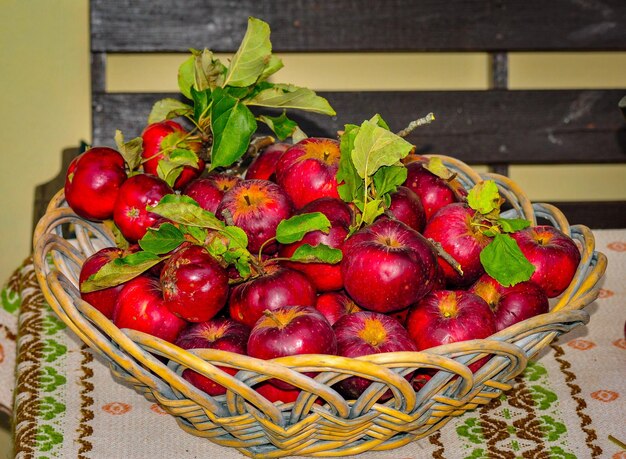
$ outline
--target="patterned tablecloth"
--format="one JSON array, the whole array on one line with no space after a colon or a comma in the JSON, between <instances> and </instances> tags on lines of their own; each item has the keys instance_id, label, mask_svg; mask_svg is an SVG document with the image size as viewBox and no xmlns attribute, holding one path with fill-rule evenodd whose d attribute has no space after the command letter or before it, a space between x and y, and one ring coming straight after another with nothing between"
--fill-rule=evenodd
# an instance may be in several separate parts
<instances>
[{"instance_id":1,"label":"patterned tablecloth","mask_svg":"<svg viewBox=\"0 0 626 459\"><path fill-rule=\"evenodd\" d=\"M243 458L237 450L216 445L181 430L173 418L130 388L114 381L106 365L69 331L46 304L36 282L32 264L26 262L10 279L3 290L0 312L0 407L13 415L16 457L103 458ZM626 459L626 450L611 438L626 442L626 341L624 337L624 323L626 319L626 230L595 230L597 249L608 255L609 263L599 299L586 309L592 314L590 324L563 336L546 349L515 383L513 389L491 403L450 422L434 435L392 451L363 453L359 458L542 458L601 458Z\"/></svg>"}]
</instances>

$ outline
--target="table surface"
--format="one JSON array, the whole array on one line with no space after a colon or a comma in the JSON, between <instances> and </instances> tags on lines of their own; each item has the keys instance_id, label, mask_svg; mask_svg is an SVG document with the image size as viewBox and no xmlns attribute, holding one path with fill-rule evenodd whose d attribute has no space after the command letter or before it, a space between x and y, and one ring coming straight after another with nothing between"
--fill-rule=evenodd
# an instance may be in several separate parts
<instances>
[{"instance_id":1,"label":"table surface","mask_svg":"<svg viewBox=\"0 0 626 459\"><path fill-rule=\"evenodd\" d=\"M75 336L56 316L46 303L36 281L32 264L26 262L8 281L2 291L2 306L0 310L0 408L13 415L16 457L149 458L244 458L236 449L223 447L187 433L179 428L174 418L136 392L113 379L106 364ZM599 298L585 309L591 314L590 323L562 336L545 349L501 398L453 420L433 435L392 451L363 453L359 458L511 458L522 457L545 458L601 458L626 459L626 450L611 438L626 442L626 341L624 337L624 323L626 319L626 234L625 230L594 230L597 249L608 256L608 265Z\"/></svg>"}]
</instances>

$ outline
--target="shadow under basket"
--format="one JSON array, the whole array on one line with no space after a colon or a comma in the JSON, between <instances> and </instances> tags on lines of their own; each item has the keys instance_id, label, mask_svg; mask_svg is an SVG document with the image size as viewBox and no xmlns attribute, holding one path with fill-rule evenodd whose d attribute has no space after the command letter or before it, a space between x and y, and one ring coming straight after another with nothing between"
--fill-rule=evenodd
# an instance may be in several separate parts
<instances>
[{"instance_id":1,"label":"shadow under basket","mask_svg":"<svg viewBox=\"0 0 626 459\"><path fill-rule=\"evenodd\" d=\"M440 156L467 189L483 179L495 180L509 208L502 216L508 218L526 218L533 224L546 220L576 241L582 253L580 265L569 287L553 304L550 312L518 323L484 339L454 343L418 352L398 352L372 355L354 359L328 355L300 355L265 361L229 352L214 350L187 351L147 334L127 329L121 330L81 298L77 286L80 269L84 259L103 247L114 246L113 237L103 225L81 219L68 207L61 190L55 197L35 230L35 268L44 296L58 316L88 345L108 361L114 378L132 387L176 418L181 429L220 445L235 448L247 456L268 458L291 455L314 456L350 456L367 451L393 449L427 436L441 428L452 418L489 402L511 388L511 381L525 369L528 361L560 335L588 322L589 314L582 309L595 300L598 294L598 283L606 268L606 257L595 250L593 234L586 226L569 224L563 214L553 205L532 203L513 181L497 174L480 174L456 159ZM297 400L291 403L271 403L252 387L271 378L278 378L302 389ZM225 395L212 397L197 389L180 376L187 367L206 376L229 389ZM347 400L332 388L338 381L356 375L375 381L357 400ZM417 391L403 376L417 370L427 370L434 376ZM71 243L63 237L63 226L73 225L77 239ZM468 367L472 362L486 357L490 359L473 374ZM234 377L217 367L234 367L240 371ZM316 372L314 379L306 375Z\"/></svg>"}]
</instances>

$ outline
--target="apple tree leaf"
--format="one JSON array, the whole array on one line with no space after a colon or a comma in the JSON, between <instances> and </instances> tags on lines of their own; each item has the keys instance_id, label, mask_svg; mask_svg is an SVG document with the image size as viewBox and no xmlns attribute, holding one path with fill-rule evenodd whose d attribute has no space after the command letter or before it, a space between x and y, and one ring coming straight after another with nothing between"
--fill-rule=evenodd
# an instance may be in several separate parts
<instances>
[{"instance_id":1,"label":"apple tree leaf","mask_svg":"<svg viewBox=\"0 0 626 459\"><path fill-rule=\"evenodd\" d=\"M362 123L358 132L354 140L354 148L351 154L352 161L359 176L363 178L373 175L380 167L395 165L411 151L413 147L410 143L382 126L374 120L367 120Z\"/></svg>"},{"instance_id":2,"label":"apple tree leaf","mask_svg":"<svg viewBox=\"0 0 626 459\"><path fill-rule=\"evenodd\" d=\"M164 223L157 228L149 228L146 233L139 242L140 247L145 251L159 255L167 253L176 248L186 240L183 231L182 231L174 225L170 223Z\"/></svg>"},{"instance_id":3,"label":"apple tree leaf","mask_svg":"<svg viewBox=\"0 0 626 459\"><path fill-rule=\"evenodd\" d=\"M150 124L160 122L165 120L187 115L193 113L193 108L189 105L183 102L173 98L166 98L159 100L154 104L148 117L148 123Z\"/></svg>"},{"instance_id":4,"label":"apple tree leaf","mask_svg":"<svg viewBox=\"0 0 626 459\"><path fill-rule=\"evenodd\" d=\"M284 67L284 65L281 59L274 55L271 55L258 81L264 81L279 70Z\"/></svg>"},{"instance_id":5,"label":"apple tree leaf","mask_svg":"<svg viewBox=\"0 0 626 459\"><path fill-rule=\"evenodd\" d=\"M384 213L383 199L376 199L372 200L369 200L361 210L362 212L362 220L367 224L373 223L376 218Z\"/></svg>"},{"instance_id":6,"label":"apple tree leaf","mask_svg":"<svg viewBox=\"0 0 626 459\"><path fill-rule=\"evenodd\" d=\"M331 225L326 215L320 212L314 212L296 215L288 219L282 220L278 225L276 231L276 240L282 244L288 244L299 241L308 233L317 230L328 233Z\"/></svg>"},{"instance_id":7,"label":"apple tree leaf","mask_svg":"<svg viewBox=\"0 0 626 459\"><path fill-rule=\"evenodd\" d=\"M192 55L181 64L178 69L177 81L180 92L188 99L192 99L191 93L191 89L194 85L195 79L195 56Z\"/></svg>"},{"instance_id":8,"label":"apple tree leaf","mask_svg":"<svg viewBox=\"0 0 626 459\"><path fill-rule=\"evenodd\" d=\"M202 208L196 201L186 195L168 194L163 197L156 206L148 206L147 210L174 222L185 225L217 230L222 230L225 225L212 213Z\"/></svg>"},{"instance_id":9,"label":"apple tree leaf","mask_svg":"<svg viewBox=\"0 0 626 459\"><path fill-rule=\"evenodd\" d=\"M339 183L338 192L342 200L349 203L359 200L363 201L363 181L357 172L351 159L351 153L354 148L354 140L360 128L357 125L349 124L344 126L344 132L341 136L340 143L340 157L338 169L336 176L337 182Z\"/></svg>"},{"instance_id":10,"label":"apple tree leaf","mask_svg":"<svg viewBox=\"0 0 626 459\"><path fill-rule=\"evenodd\" d=\"M225 80L222 86L231 86L242 87L249 86L255 83L264 72L268 64L272 63L270 58L271 54L270 29L267 23L257 18L249 17L247 29L239 48L233 57L225 77Z\"/></svg>"},{"instance_id":11,"label":"apple tree leaf","mask_svg":"<svg viewBox=\"0 0 626 459\"><path fill-rule=\"evenodd\" d=\"M305 263L324 263L335 264L341 261L343 254L340 249L332 248L324 244L320 244L316 246L312 246L308 244L303 244L295 250L290 259L290 261Z\"/></svg>"},{"instance_id":12,"label":"apple tree leaf","mask_svg":"<svg viewBox=\"0 0 626 459\"><path fill-rule=\"evenodd\" d=\"M156 254L144 251L140 251L123 257L114 259L105 264L95 273L85 280L81 286L81 292L86 293L118 285L128 281L136 277L162 261L163 258Z\"/></svg>"},{"instance_id":13,"label":"apple tree leaf","mask_svg":"<svg viewBox=\"0 0 626 459\"><path fill-rule=\"evenodd\" d=\"M195 152L188 149L177 148L170 152L167 158L159 160L157 168L157 172L158 176L165 180L172 187L182 172L184 166L198 167L198 158Z\"/></svg>"},{"instance_id":14,"label":"apple tree leaf","mask_svg":"<svg viewBox=\"0 0 626 459\"><path fill-rule=\"evenodd\" d=\"M223 86L225 76L227 69L215 55L212 51L205 49L201 52L197 50L192 50L194 61L194 82L192 87L198 91L212 90L214 88Z\"/></svg>"},{"instance_id":15,"label":"apple tree leaf","mask_svg":"<svg viewBox=\"0 0 626 459\"><path fill-rule=\"evenodd\" d=\"M258 117L258 120L262 122L268 126L276 135L278 139L282 141L289 137L293 135L295 131L298 126L296 122L288 118L284 110L283 113L277 117L274 117L266 115L262 115Z\"/></svg>"},{"instance_id":16,"label":"apple tree leaf","mask_svg":"<svg viewBox=\"0 0 626 459\"><path fill-rule=\"evenodd\" d=\"M424 168L436 176L446 181L451 179L456 175L447 167L446 167L441 158L437 157L430 157L427 162L423 166Z\"/></svg>"},{"instance_id":17,"label":"apple tree leaf","mask_svg":"<svg viewBox=\"0 0 626 459\"><path fill-rule=\"evenodd\" d=\"M192 87L191 90L191 95L193 99L194 103L193 110L193 118L196 122L196 123L200 124L202 119L206 116L209 107L212 100L211 95L211 89L207 89L200 91Z\"/></svg>"},{"instance_id":18,"label":"apple tree leaf","mask_svg":"<svg viewBox=\"0 0 626 459\"><path fill-rule=\"evenodd\" d=\"M383 197L389 193L392 193L396 191L398 186L402 185L406 180L408 171L406 167L402 166L382 166L373 176L373 181L377 196Z\"/></svg>"},{"instance_id":19,"label":"apple tree leaf","mask_svg":"<svg viewBox=\"0 0 626 459\"><path fill-rule=\"evenodd\" d=\"M499 208L501 202L501 198L496 183L492 180L485 180L476 184L469 192L467 198L468 203L471 208L484 215L486 215Z\"/></svg>"},{"instance_id":20,"label":"apple tree leaf","mask_svg":"<svg viewBox=\"0 0 626 459\"><path fill-rule=\"evenodd\" d=\"M211 111L211 126L214 138L211 156L211 169L229 166L239 159L247 150L252 134L256 131L257 125L254 115L241 101L229 95L221 87L213 91L213 103Z\"/></svg>"},{"instance_id":21,"label":"apple tree leaf","mask_svg":"<svg viewBox=\"0 0 626 459\"><path fill-rule=\"evenodd\" d=\"M253 96L245 100L246 105L269 107L274 108L297 109L333 116L337 114L325 98L317 95L313 90L288 84L267 84L265 88L258 92Z\"/></svg>"},{"instance_id":22,"label":"apple tree leaf","mask_svg":"<svg viewBox=\"0 0 626 459\"><path fill-rule=\"evenodd\" d=\"M116 143L117 149L123 157L130 170L132 171L138 168L142 161L143 139L139 137L133 139L126 143L123 134L120 130L116 130L114 139Z\"/></svg>"},{"instance_id":23,"label":"apple tree leaf","mask_svg":"<svg viewBox=\"0 0 626 459\"><path fill-rule=\"evenodd\" d=\"M521 282L529 280L535 270L535 268L528 260L521 251L515 240L507 234L496 234L492 241L480 252L480 259L482 264L488 274L504 286L511 286Z\"/></svg>"},{"instance_id":24,"label":"apple tree leaf","mask_svg":"<svg viewBox=\"0 0 626 459\"><path fill-rule=\"evenodd\" d=\"M514 219L498 218L497 223L503 231L507 233L511 233L525 228L529 226L532 223L528 220L519 218Z\"/></svg>"}]
</instances>

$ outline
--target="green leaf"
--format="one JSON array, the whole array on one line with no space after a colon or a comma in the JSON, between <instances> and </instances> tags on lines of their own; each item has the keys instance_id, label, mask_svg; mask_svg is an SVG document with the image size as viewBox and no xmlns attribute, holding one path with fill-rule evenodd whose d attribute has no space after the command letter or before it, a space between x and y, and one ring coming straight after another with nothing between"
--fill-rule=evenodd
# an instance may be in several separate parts
<instances>
[{"instance_id":1,"label":"green leaf","mask_svg":"<svg viewBox=\"0 0 626 459\"><path fill-rule=\"evenodd\" d=\"M303 244L295 250L290 259L290 261L305 263L324 263L335 264L340 262L343 255L341 250L339 249L332 248L324 244L320 244L316 246L312 246L308 244Z\"/></svg>"},{"instance_id":2,"label":"green leaf","mask_svg":"<svg viewBox=\"0 0 626 459\"><path fill-rule=\"evenodd\" d=\"M281 141L282 141L291 136L292 136L298 126L296 122L289 119L286 115L285 110L281 115L277 117L273 117L266 115L262 115L258 117L258 120L262 122L268 126Z\"/></svg>"},{"instance_id":3,"label":"green leaf","mask_svg":"<svg viewBox=\"0 0 626 459\"><path fill-rule=\"evenodd\" d=\"M536 268L529 262L521 251L515 240L507 234L496 234L493 240L480 252L480 259L483 266L488 274L504 286L510 286L525 281L529 280Z\"/></svg>"},{"instance_id":4,"label":"green leaf","mask_svg":"<svg viewBox=\"0 0 626 459\"><path fill-rule=\"evenodd\" d=\"M217 87L221 87L224 83L224 79L227 69L218 58L215 57L212 51L205 49L201 52L197 50L192 50L194 57L194 83L193 87L198 91L212 90Z\"/></svg>"},{"instance_id":5,"label":"green leaf","mask_svg":"<svg viewBox=\"0 0 626 459\"><path fill-rule=\"evenodd\" d=\"M469 191L467 199L468 203L471 208L484 215L488 214L494 210L499 208L501 201L500 195L496 183L492 180L486 180L478 183Z\"/></svg>"},{"instance_id":6,"label":"green leaf","mask_svg":"<svg viewBox=\"0 0 626 459\"><path fill-rule=\"evenodd\" d=\"M375 187L377 196L383 197L383 196L396 191L398 186L402 185L406 181L408 169L402 165L398 166L383 166L373 176L374 187Z\"/></svg>"},{"instance_id":7,"label":"green leaf","mask_svg":"<svg viewBox=\"0 0 626 459\"><path fill-rule=\"evenodd\" d=\"M410 152L413 147L410 143L371 120L367 120L362 123L358 132L354 140L354 148L351 154L352 161L357 172L362 179L372 175L381 167L395 165Z\"/></svg>"},{"instance_id":8,"label":"green leaf","mask_svg":"<svg viewBox=\"0 0 626 459\"><path fill-rule=\"evenodd\" d=\"M111 261L102 266L97 272L89 277L81 286L81 292L86 293L118 285L128 281L136 277L162 261L162 258L152 252L140 251Z\"/></svg>"},{"instance_id":9,"label":"green leaf","mask_svg":"<svg viewBox=\"0 0 626 459\"><path fill-rule=\"evenodd\" d=\"M336 113L325 98L317 95L314 91L309 89L286 84L274 84L269 87L257 93L252 97L244 101L247 105L268 107L273 108L298 109L328 115L333 117Z\"/></svg>"},{"instance_id":10,"label":"green leaf","mask_svg":"<svg viewBox=\"0 0 626 459\"><path fill-rule=\"evenodd\" d=\"M125 142L123 134L120 130L116 130L115 137L114 137L116 144L118 150L123 157L129 168L132 171L138 168L142 161L143 139L140 137L135 138L128 142Z\"/></svg>"},{"instance_id":11,"label":"green leaf","mask_svg":"<svg viewBox=\"0 0 626 459\"><path fill-rule=\"evenodd\" d=\"M365 223L369 224L373 223L376 218L384 213L383 199L374 199L367 202L362 210L362 219Z\"/></svg>"},{"instance_id":12,"label":"green leaf","mask_svg":"<svg viewBox=\"0 0 626 459\"><path fill-rule=\"evenodd\" d=\"M191 88L193 87L195 80L195 56L192 56L187 59L179 66L178 73L178 83L179 89L182 94L189 99L192 99L191 92Z\"/></svg>"},{"instance_id":13,"label":"green leaf","mask_svg":"<svg viewBox=\"0 0 626 459\"><path fill-rule=\"evenodd\" d=\"M225 93L220 87L213 92L213 101L211 117L212 129L214 140L211 156L211 169L229 166L239 159L247 150L252 135L256 130L257 124L253 114L242 102Z\"/></svg>"},{"instance_id":14,"label":"green leaf","mask_svg":"<svg viewBox=\"0 0 626 459\"><path fill-rule=\"evenodd\" d=\"M313 212L293 216L293 217L281 221L277 227L276 232L276 240L282 244L288 244L299 241L308 233L314 231L321 231L325 233L329 232L331 225L326 215L320 212Z\"/></svg>"},{"instance_id":15,"label":"green leaf","mask_svg":"<svg viewBox=\"0 0 626 459\"><path fill-rule=\"evenodd\" d=\"M279 70L284 67L282 60L276 56L271 55L269 61L266 65L258 81L264 81Z\"/></svg>"},{"instance_id":16,"label":"green leaf","mask_svg":"<svg viewBox=\"0 0 626 459\"><path fill-rule=\"evenodd\" d=\"M352 202L363 199L363 180L359 176L351 160L351 154L354 148L354 140L360 129L357 125L349 124L345 125L344 132L341 136L340 143L340 157L338 169L336 176L337 182L339 183L338 192L341 198L346 202Z\"/></svg>"},{"instance_id":17,"label":"green leaf","mask_svg":"<svg viewBox=\"0 0 626 459\"><path fill-rule=\"evenodd\" d=\"M193 86L191 89L191 94L194 102L193 111L193 118L196 122L196 123L200 124L201 119L205 117L208 112L206 112L211 102L211 89L206 89L202 91L198 91Z\"/></svg>"},{"instance_id":18,"label":"green leaf","mask_svg":"<svg viewBox=\"0 0 626 459\"><path fill-rule=\"evenodd\" d=\"M148 123L151 124L178 117L187 115L193 113L193 108L189 105L176 99L170 98L165 98L157 101L153 106L148 118Z\"/></svg>"},{"instance_id":19,"label":"green leaf","mask_svg":"<svg viewBox=\"0 0 626 459\"><path fill-rule=\"evenodd\" d=\"M214 214L200 207L198 203L188 196L173 194L168 194L163 197L155 207L148 206L147 210L177 223L185 225L217 230L221 230L226 226Z\"/></svg>"},{"instance_id":20,"label":"green leaf","mask_svg":"<svg viewBox=\"0 0 626 459\"><path fill-rule=\"evenodd\" d=\"M239 227L230 225L225 227L221 232L229 238L229 248L237 248L235 247L243 248L247 248L248 244L248 237L244 230Z\"/></svg>"},{"instance_id":21,"label":"green leaf","mask_svg":"<svg viewBox=\"0 0 626 459\"><path fill-rule=\"evenodd\" d=\"M525 228L530 226L531 222L529 220L517 218L518 219L512 219L498 218L497 222L503 231L507 233L511 233Z\"/></svg>"},{"instance_id":22,"label":"green leaf","mask_svg":"<svg viewBox=\"0 0 626 459\"><path fill-rule=\"evenodd\" d=\"M455 174L447 167L446 167L441 158L437 157L430 157L423 167L430 172L436 176L445 180L449 180L454 177Z\"/></svg>"},{"instance_id":23,"label":"green leaf","mask_svg":"<svg viewBox=\"0 0 626 459\"><path fill-rule=\"evenodd\" d=\"M270 29L268 23L256 18L250 17L248 20L248 27L239 48L233 57L227 72L223 86L231 85L229 86L243 87L252 85L258 80L266 69L266 66L271 62L270 58L271 54Z\"/></svg>"},{"instance_id":24,"label":"green leaf","mask_svg":"<svg viewBox=\"0 0 626 459\"><path fill-rule=\"evenodd\" d=\"M174 225L170 223L164 223L157 228L149 228L144 236L139 242L140 247L145 251L153 253L158 255L167 253L176 248L186 240L183 231L182 231Z\"/></svg>"},{"instance_id":25,"label":"green leaf","mask_svg":"<svg viewBox=\"0 0 626 459\"><path fill-rule=\"evenodd\" d=\"M187 149L178 148L169 153L169 154L166 158L159 160L157 168L157 175L167 182L172 187L177 179L183 171L184 166L198 167L198 158L195 152Z\"/></svg>"},{"instance_id":26,"label":"green leaf","mask_svg":"<svg viewBox=\"0 0 626 459\"><path fill-rule=\"evenodd\" d=\"M208 235L208 231L206 229L194 226L181 225L180 229L187 238L187 239L191 238L197 242L197 243L202 245L206 240Z\"/></svg>"}]
</instances>

